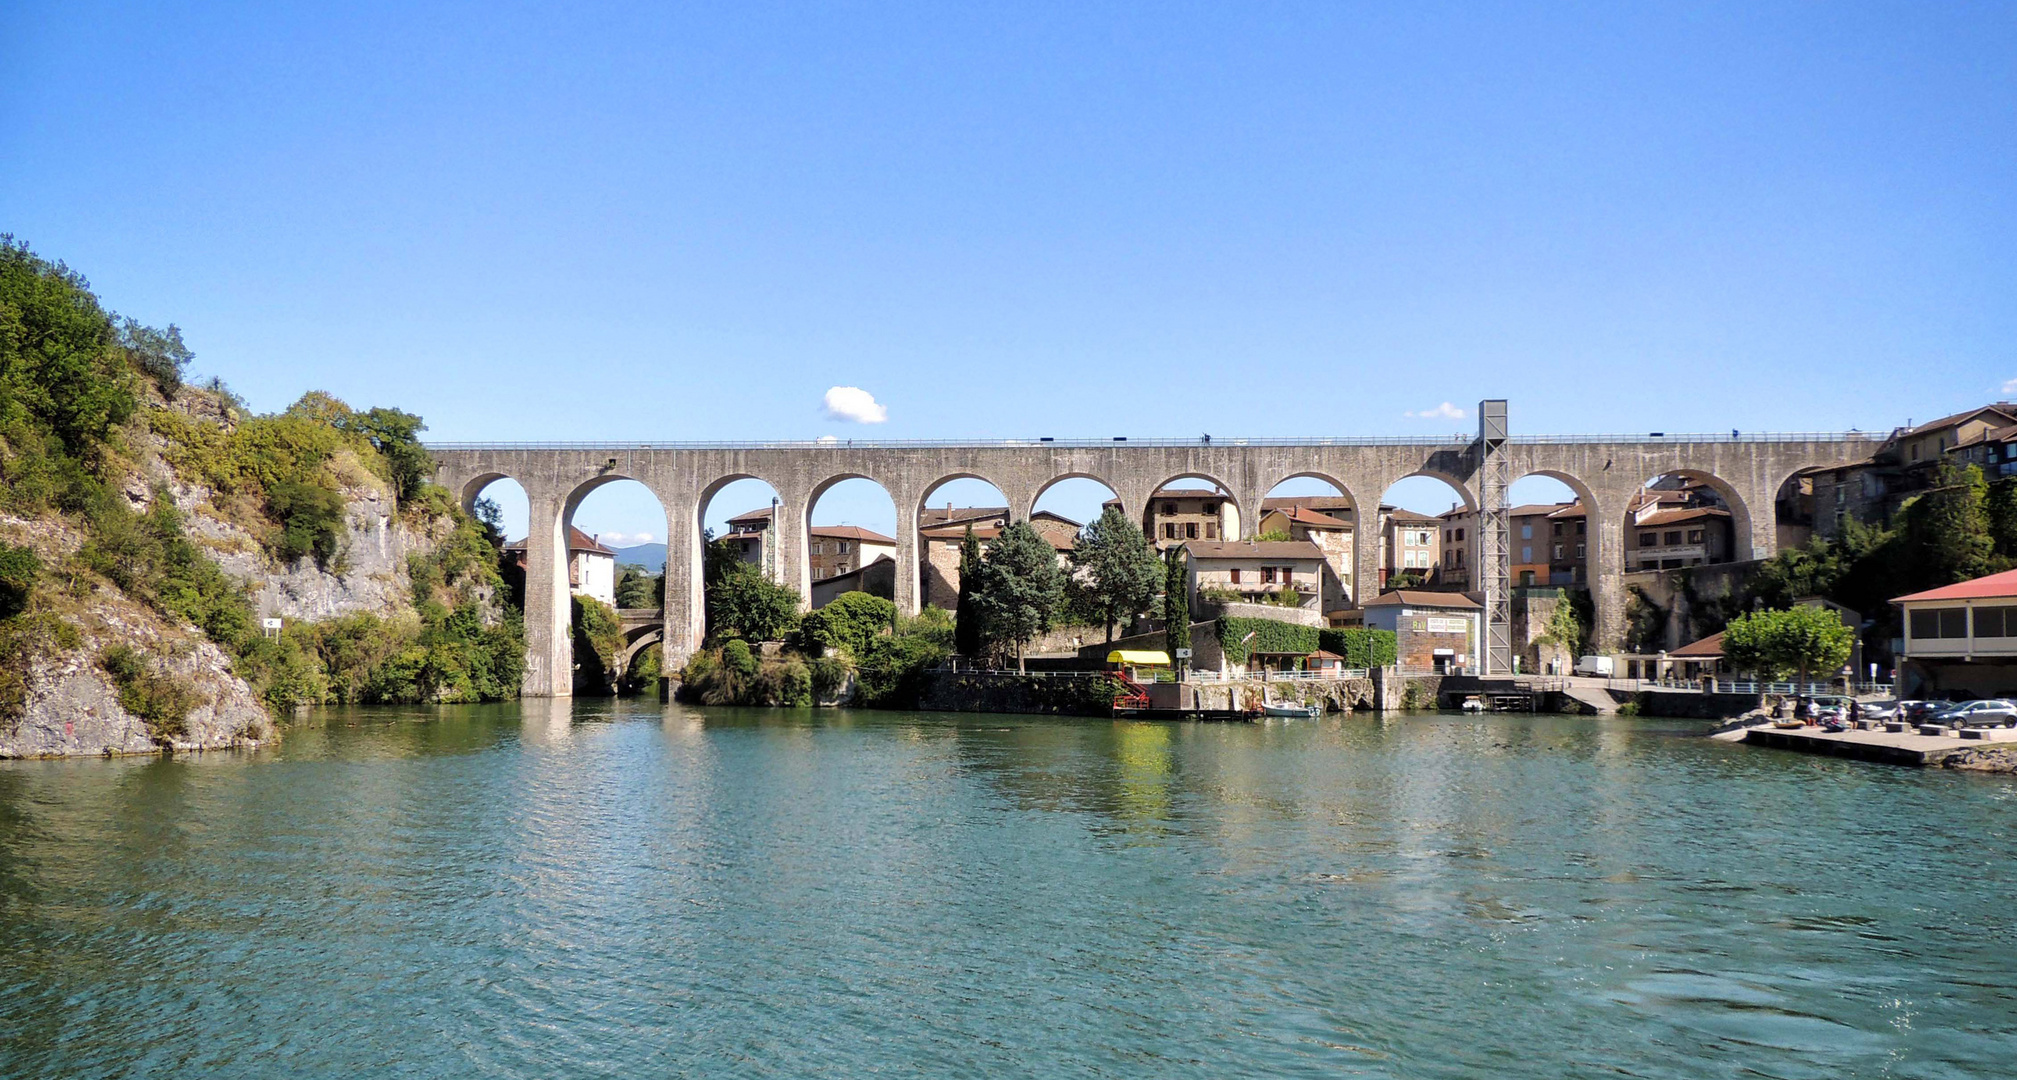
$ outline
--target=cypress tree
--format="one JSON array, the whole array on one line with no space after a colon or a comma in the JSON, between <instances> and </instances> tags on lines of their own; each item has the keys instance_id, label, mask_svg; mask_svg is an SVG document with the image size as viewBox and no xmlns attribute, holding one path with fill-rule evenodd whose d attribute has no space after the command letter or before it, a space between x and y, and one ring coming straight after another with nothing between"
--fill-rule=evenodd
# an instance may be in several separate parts
<instances>
[{"instance_id":1,"label":"cypress tree","mask_svg":"<svg viewBox=\"0 0 2017 1080\"><path fill-rule=\"evenodd\" d=\"M979 654L981 647L980 616L972 608L970 600L975 574L981 561L981 549L970 522L961 543L958 568L959 584L954 631L954 647L957 654L971 658Z\"/></svg>"},{"instance_id":2,"label":"cypress tree","mask_svg":"<svg viewBox=\"0 0 2017 1080\"><path fill-rule=\"evenodd\" d=\"M1166 647L1178 668L1187 666L1186 662L1176 661L1177 650L1190 648L1190 612L1188 590L1187 557L1184 547L1178 546L1169 550L1165 557L1165 586L1163 613L1166 624Z\"/></svg>"}]
</instances>

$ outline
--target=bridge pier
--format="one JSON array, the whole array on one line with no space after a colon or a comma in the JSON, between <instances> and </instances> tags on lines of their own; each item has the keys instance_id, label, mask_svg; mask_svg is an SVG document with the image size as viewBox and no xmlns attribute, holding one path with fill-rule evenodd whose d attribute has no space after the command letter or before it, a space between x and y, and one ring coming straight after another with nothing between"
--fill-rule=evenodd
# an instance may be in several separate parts
<instances>
[{"instance_id":1,"label":"bridge pier","mask_svg":"<svg viewBox=\"0 0 2017 1080\"><path fill-rule=\"evenodd\" d=\"M551 491L527 485L529 528L527 543L524 625L527 639L527 664L522 694L529 697L568 697L572 693L571 601L567 578L567 556L563 499Z\"/></svg>"}]
</instances>

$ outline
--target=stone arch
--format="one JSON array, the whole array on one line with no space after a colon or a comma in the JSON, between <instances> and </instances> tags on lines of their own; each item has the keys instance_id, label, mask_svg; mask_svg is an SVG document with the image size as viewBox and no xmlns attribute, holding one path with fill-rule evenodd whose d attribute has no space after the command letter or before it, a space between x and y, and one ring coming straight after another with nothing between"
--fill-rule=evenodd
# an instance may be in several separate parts
<instances>
[{"instance_id":1,"label":"stone arch","mask_svg":"<svg viewBox=\"0 0 2017 1080\"><path fill-rule=\"evenodd\" d=\"M1008 489L990 477L975 471L957 470L940 475L923 485L914 511L921 516L928 507L931 495L948 483L960 480L976 480L990 485L1003 494L1005 502L1009 498ZM888 485L884 485L886 490L891 490ZM1011 514L1015 508L1010 505Z\"/></svg>"},{"instance_id":2,"label":"stone arch","mask_svg":"<svg viewBox=\"0 0 2017 1080\"><path fill-rule=\"evenodd\" d=\"M476 503L484 490L497 480L510 480L518 485L523 490L525 485L518 478L506 473L493 471L480 473L467 480L462 486L458 494L458 500L465 513L473 516Z\"/></svg>"},{"instance_id":3,"label":"stone arch","mask_svg":"<svg viewBox=\"0 0 2017 1080\"><path fill-rule=\"evenodd\" d=\"M1337 475L1320 469L1298 469L1272 478L1260 489L1263 500L1278 487L1291 480L1307 478L1321 481L1329 484L1338 490L1343 497L1351 501L1356 513L1362 502L1350 485ZM1257 514L1260 508L1255 509Z\"/></svg>"},{"instance_id":4,"label":"stone arch","mask_svg":"<svg viewBox=\"0 0 2017 1080\"><path fill-rule=\"evenodd\" d=\"M626 641L624 656L624 663L627 670L633 664L637 655L650 645L663 643L664 635L663 624L643 627L629 635Z\"/></svg>"},{"instance_id":5,"label":"stone arch","mask_svg":"<svg viewBox=\"0 0 2017 1080\"><path fill-rule=\"evenodd\" d=\"M1106 477L1093 472L1081 470L1074 470L1056 474L1042 481L1031 494L1026 505L1033 509L1047 491L1063 481L1078 479L1087 480L1100 484L1113 493L1115 498L1121 501L1121 509L1126 512L1126 499L1119 487Z\"/></svg>"},{"instance_id":6,"label":"stone arch","mask_svg":"<svg viewBox=\"0 0 2017 1080\"><path fill-rule=\"evenodd\" d=\"M1731 529L1730 550L1725 561L1736 562L1765 557L1771 553L1753 552L1752 516L1754 511L1737 486L1708 470L1683 466L1658 470L1644 476L1634 489L1634 493L1665 477L1676 476L1701 482L1715 492L1723 501L1730 515ZM1620 506L1612 513L1623 513L1628 508ZM1626 547L1630 549L1630 537L1626 537ZM1629 533L1631 527L1628 523L1625 527Z\"/></svg>"},{"instance_id":7,"label":"stone arch","mask_svg":"<svg viewBox=\"0 0 2017 1080\"><path fill-rule=\"evenodd\" d=\"M1429 467L1423 467L1386 478L1377 498L1383 500L1387 491L1400 482L1417 477L1421 477L1440 481L1455 491L1461 499L1466 510L1475 513L1479 508L1477 500L1466 480L1449 473Z\"/></svg>"}]
</instances>

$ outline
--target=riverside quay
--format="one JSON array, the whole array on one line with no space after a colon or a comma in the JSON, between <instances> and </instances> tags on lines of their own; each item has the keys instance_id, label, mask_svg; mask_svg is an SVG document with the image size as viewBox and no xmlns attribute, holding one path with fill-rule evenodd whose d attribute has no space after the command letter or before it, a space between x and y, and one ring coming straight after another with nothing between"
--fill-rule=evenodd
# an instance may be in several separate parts
<instances>
[{"instance_id":1,"label":"riverside quay","mask_svg":"<svg viewBox=\"0 0 2017 1080\"><path fill-rule=\"evenodd\" d=\"M486 485L507 477L522 486L530 507L525 614L528 649L527 697L568 695L571 654L566 539L573 512L587 493L616 480L636 480L655 494L668 516L665 602L656 626L668 666L678 666L703 635L702 515L713 493L737 479L758 478L774 488L780 580L809 596L808 516L823 491L844 480L863 477L883 486L895 504L895 603L907 615L919 610L919 521L928 496L945 481L970 477L992 483L1008 498L1012 516L1026 520L1047 487L1066 478L1091 478L1109 487L1129 513L1140 514L1167 480L1193 477L1211 481L1239 511L1239 539L1251 539L1263 496L1283 480L1307 476L1328 482L1354 504L1374 505L1391 484L1412 476L1435 477L1455 488L1480 523L1469 541L1486 620L1484 658L1487 674L1510 671L1508 489L1517 479L1538 474L1564 482L1582 500L1589 524L1589 585L1596 610L1595 648L1613 649L1624 634L1626 506L1650 481L1677 474L1713 488L1729 510L1733 561L1770 557L1777 549L1774 502L1783 485L1804 469L1845 465L1870 456L1883 437L1859 432L1519 436L1507 431L1505 401L1481 402L1477 436L1358 438L1035 439L986 441L817 441L745 443L433 443L436 479L470 508ZM1353 536L1352 597L1376 595L1380 537L1371 527Z\"/></svg>"}]
</instances>

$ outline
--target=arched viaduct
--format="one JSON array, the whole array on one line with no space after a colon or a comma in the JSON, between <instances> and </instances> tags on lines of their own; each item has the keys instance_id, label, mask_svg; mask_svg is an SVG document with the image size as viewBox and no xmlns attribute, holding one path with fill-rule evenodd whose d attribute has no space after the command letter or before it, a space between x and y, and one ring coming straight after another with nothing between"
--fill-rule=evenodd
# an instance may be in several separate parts
<instances>
[{"instance_id":1,"label":"arched viaduct","mask_svg":"<svg viewBox=\"0 0 2017 1080\"><path fill-rule=\"evenodd\" d=\"M896 603L907 614L919 609L918 520L925 498L946 479L977 476L1005 492L1017 519L1027 518L1044 488L1064 477L1091 477L1111 487L1131 514L1139 514L1159 485L1179 477L1203 477L1219 483L1237 505L1242 532L1251 538L1265 494L1284 479L1309 475L1331 482L1361 507L1374 506L1391 484L1410 476L1430 475L1447 481L1480 504L1482 442L1459 438L1217 439L1210 440L929 442L813 442L730 444L446 443L429 445L437 466L436 479L470 508L486 484L507 477L522 485L530 506L526 622L529 649L526 696L568 695L572 669L564 529L582 498L602 484L629 478L648 487L668 516L664 649L669 667L678 665L702 638L701 517L710 497L728 482L751 476L768 482L779 495L777 529L785 582L809 596L807 513L824 489L846 478L864 477L886 488L897 509ZM1625 508L1633 493L1661 475L1679 472L1710 482L1730 505L1736 560L1767 557L1775 551L1775 500L1782 485L1800 469L1848 463L1869 456L1878 441L1860 433L1734 435L1512 437L1502 449L1512 480L1538 473L1564 481L1588 508L1588 572L1597 612L1596 639L1609 648L1623 639ZM1376 593L1380 530L1362 526L1354 530L1354 598Z\"/></svg>"}]
</instances>

